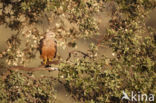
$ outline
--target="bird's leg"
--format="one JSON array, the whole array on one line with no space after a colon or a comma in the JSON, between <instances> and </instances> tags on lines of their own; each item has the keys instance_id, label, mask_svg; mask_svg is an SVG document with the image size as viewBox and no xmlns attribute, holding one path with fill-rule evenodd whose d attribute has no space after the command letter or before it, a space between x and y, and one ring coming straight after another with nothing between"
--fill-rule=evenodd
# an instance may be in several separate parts
<instances>
[{"instance_id":1,"label":"bird's leg","mask_svg":"<svg viewBox=\"0 0 156 103\"><path fill-rule=\"evenodd\" d=\"M49 58L50 63L52 60L52 58Z\"/></svg>"},{"instance_id":2,"label":"bird's leg","mask_svg":"<svg viewBox=\"0 0 156 103\"><path fill-rule=\"evenodd\" d=\"M47 56L46 58L45 56L43 64L44 63L46 66L47 62Z\"/></svg>"}]
</instances>

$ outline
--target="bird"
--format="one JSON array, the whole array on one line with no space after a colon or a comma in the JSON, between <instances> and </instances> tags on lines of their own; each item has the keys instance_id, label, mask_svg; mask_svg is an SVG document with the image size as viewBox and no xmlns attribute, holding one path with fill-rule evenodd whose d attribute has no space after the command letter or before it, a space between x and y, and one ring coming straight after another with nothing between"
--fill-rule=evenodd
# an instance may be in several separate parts
<instances>
[{"instance_id":1,"label":"bird","mask_svg":"<svg viewBox=\"0 0 156 103\"><path fill-rule=\"evenodd\" d=\"M57 51L57 43L55 39L55 35L54 32L53 32L48 29L45 34L44 38L40 40L39 48L40 54L40 56L43 60L43 65L44 63L45 67L49 67L50 65L47 63L50 62L56 57Z\"/></svg>"}]
</instances>

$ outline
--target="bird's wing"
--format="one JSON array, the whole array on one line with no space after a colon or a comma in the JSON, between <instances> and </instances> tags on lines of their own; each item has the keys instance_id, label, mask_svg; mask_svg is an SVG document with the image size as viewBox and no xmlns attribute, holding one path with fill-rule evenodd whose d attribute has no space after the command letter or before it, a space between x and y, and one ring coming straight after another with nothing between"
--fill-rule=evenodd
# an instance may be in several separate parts
<instances>
[{"instance_id":1,"label":"bird's wing","mask_svg":"<svg viewBox=\"0 0 156 103\"><path fill-rule=\"evenodd\" d=\"M57 42L55 41L54 40L55 44L55 53L54 58L56 58L57 50Z\"/></svg>"},{"instance_id":2,"label":"bird's wing","mask_svg":"<svg viewBox=\"0 0 156 103\"><path fill-rule=\"evenodd\" d=\"M44 38L40 40L39 48L38 48L40 52L41 55L42 53L43 42L45 38Z\"/></svg>"}]
</instances>

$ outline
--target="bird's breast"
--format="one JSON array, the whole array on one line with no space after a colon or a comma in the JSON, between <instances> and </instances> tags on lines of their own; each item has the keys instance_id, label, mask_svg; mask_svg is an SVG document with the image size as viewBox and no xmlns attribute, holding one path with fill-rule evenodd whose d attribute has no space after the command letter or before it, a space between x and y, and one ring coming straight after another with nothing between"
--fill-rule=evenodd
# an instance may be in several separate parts
<instances>
[{"instance_id":1,"label":"bird's breast","mask_svg":"<svg viewBox=\"0 0 156 103\"><path fill-rule=\"evenodd\" d=\"M55 55L56 50L55 46L56 48L56 42L55 44L54 40L52 40L46 39L43 43L42 50L42 55L41 53L42 57L43 58L48 58L52 59Z\"/></svg>"}]
</instances>

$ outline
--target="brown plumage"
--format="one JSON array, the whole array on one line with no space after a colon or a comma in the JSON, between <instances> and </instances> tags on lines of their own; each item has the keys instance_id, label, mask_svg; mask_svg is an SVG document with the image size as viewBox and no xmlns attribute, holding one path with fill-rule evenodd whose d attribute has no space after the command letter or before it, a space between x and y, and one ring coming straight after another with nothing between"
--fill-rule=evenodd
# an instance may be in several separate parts
<instances>
[{"instance_id":1,"label":"brown plumage","mask_svg":"<svg viewBox=\"0 0 156 103\"><path fill-rule=\"evenodd\" d=\"M48 61L52 61L56 56L57 50L57 44L55 40L54 39L54 34L52 32L48 31L49 32L46 32L45 36L42 40L41 38L39 49L40 51L40 55L43 60L44 65L48 66L46 65L48 65Z\"/></svg>"}]
</instances>

